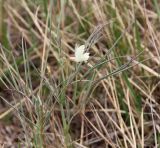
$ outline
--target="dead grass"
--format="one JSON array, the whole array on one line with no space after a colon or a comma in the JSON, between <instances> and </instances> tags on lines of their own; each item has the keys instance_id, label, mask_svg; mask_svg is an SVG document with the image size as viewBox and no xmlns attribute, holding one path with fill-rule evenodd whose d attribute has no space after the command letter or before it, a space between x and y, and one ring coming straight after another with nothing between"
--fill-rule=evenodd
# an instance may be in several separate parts
<instances>
[{"instance_id":1,"label":"dead grass","mask_svg":"<svg viewBox=\"0 0 160 148\"><path fill-rule=\"evenodd\" d=\"M99 1L95 0L90 1L86 0L75 1L71 0L51 1L48 4L45 0L37 1L17 0L11 1L7 0L0 4L4 8L3 17L0 14L0 31L3 27L4 32L0 34L0 110L0 141L1 147L45 147L66 148L64 147L88 148L123 147L127 148L146 147L160 147L160 97L159 93L160 87L160 51L159 32L160 14L159 16L160 3L156 0L152 1L135 0L107 1L103 0ZM87 49L90 53L90 60L86 63L75 63L69 59L74 53L75 44L85 44Z\"/></svg>"}]
</instances>

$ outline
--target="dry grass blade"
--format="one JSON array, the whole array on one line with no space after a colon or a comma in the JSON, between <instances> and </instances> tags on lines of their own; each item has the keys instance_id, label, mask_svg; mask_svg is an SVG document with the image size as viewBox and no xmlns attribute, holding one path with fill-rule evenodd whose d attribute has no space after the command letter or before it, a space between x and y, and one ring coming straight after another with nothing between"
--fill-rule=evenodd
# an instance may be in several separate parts
<instances>
[{"instance_id":1,"label":"dry grass blade","mask_svg":"<svg viewBox=\"0 0 160 148\"><path fill-rule=\"evenodd\" d=\"M124 0L119 1L113 0L109 1L103 0L97 1L81 0L77 1L69 0L52 1L40 0L28 1L30 0L15 0L11 1L7 0L1 0L0 3L0 143L3 148L11 147L56 148L98 148L113 147L136 148L159 147L160 139L160 80L159 82L160 74L160 33L159 29L160 15L160 2L157 0L152 1ZM84 52L79 59L80 62L71 60L75 50L76 43L81 43L85 48ZM90 55L83 56L86 52Z\"/></svg>"}]
</instances>

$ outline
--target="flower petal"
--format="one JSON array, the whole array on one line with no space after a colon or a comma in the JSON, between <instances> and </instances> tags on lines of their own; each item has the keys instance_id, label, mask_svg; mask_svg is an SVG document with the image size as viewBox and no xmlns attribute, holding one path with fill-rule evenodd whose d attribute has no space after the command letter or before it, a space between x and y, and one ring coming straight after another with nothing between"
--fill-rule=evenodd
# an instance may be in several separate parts
<instances>
[{"instance_id":1,"label":"flower petal","mask_svg":"<svg viewBox=\"0 0 160 148\"><path fill-rule=\"evenodd\" d=\"M89 59L89 53L85 53L85 45L81 45L81 46L75 48L75 59L73 59L77 62L81 62L86 61Z\"/></svg>"},{"instance_id":2,"label":"flower petal","mask_svg":"<svg viewBox=\"0 0 160 148\"><path fill-rule=\"evenodd\" d=\"M82 45L77 48L75 48L75 57L76 57L83 54L84 53L85 45Z\"/></svg>"}]
</instances>

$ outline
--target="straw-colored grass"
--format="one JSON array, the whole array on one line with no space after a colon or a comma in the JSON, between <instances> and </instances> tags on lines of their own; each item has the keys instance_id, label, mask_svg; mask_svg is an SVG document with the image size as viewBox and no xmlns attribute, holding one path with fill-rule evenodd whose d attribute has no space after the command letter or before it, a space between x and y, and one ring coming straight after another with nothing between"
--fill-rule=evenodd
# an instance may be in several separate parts
<instances>
[{"instance_id":1,"label":"straw-colored grass","mask_svg":"<svg viewBox=\"0 0 160 148\"><path fill-rule=\"evenodd\" d=\"M135 0L62 0L36 0L32 1L26 0L2 0L0 3L0 97L0 146L5 148L12 147L59 148L91 148L122 147L129 148L160 147L160 74L160 33L159 29L160 19L160 4L158 0L149 1ZM71 60L74 54L76 44L85 45L86 51L90 53L90 57L88 61L79 63Z\"/></svg>"}]
</instances>

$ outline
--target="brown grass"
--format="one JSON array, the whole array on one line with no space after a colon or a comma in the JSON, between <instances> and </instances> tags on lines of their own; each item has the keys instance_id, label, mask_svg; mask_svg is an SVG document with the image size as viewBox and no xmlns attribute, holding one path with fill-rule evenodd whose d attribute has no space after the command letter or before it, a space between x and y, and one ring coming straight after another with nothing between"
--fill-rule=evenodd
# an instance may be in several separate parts
<instances>
[{"instance_id":1,"label":"brown grass","mask_svg":"<svg viewBox=\"0 0 160 148\"><path fill-rule=\"evenodd\" d=\"M123 0L119 1L113 0L89 0L81 0L77 1L69 0L46 1L40 0L31 1L23 0L7 0L0 4L0 12L4 9L3 16L0 14L0 30L4 30L0 34L0 125L0 145L5 148L10 147L26 147L67 148L65 147L88 148L123 147L127 148L146 147L160 147L160 88L160 44L159 39L160 33L159 29L160 17L160 3L156 0L152 1L134 0ZM76 44L80 45L85 44L87 49L90 53L90 57L87 63L76 63L69 58L74 55L74 49Z\"/></svg>"}]
</instances>

